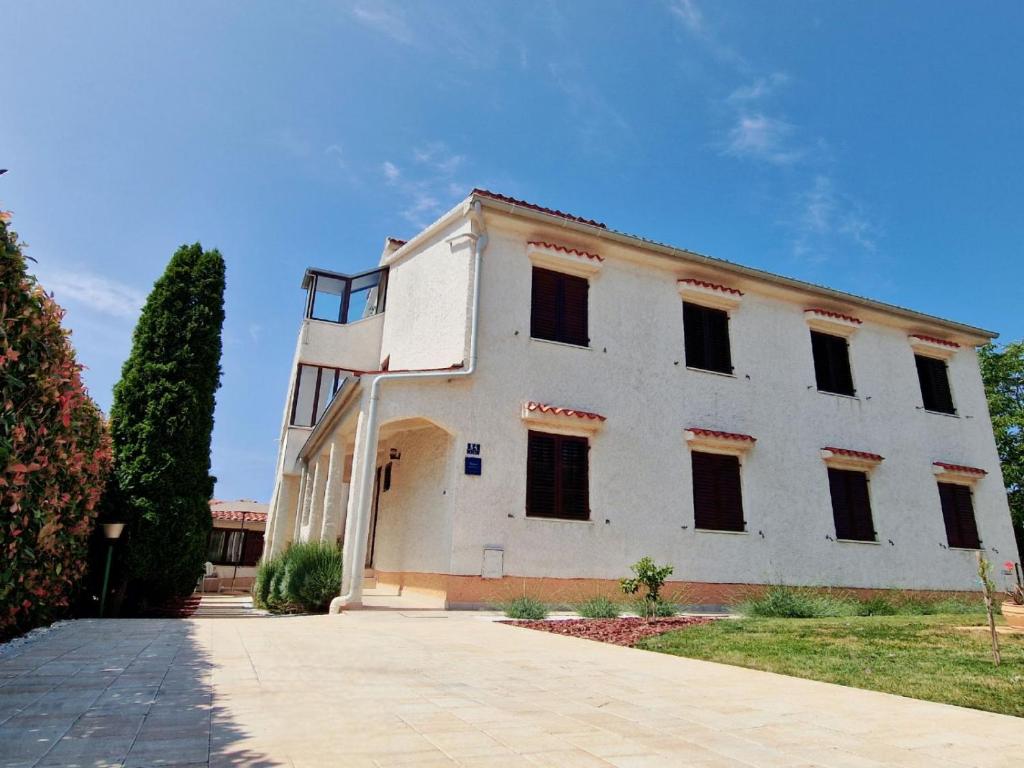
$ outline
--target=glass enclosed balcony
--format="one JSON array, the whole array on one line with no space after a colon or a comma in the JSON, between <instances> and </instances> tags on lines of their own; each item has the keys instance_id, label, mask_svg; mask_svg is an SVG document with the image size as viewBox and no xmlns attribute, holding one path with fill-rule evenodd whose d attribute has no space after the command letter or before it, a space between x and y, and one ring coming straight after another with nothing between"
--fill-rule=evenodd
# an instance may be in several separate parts
<instances>
[{"instance_id":1,"label":"glass enclosed balcony","mask_svg":"<svg viewBox=\"0 0 1024 768\"><path fill-rule=\"evenodd\" d=\"M345 324L378 314L384 311L388 271L386 267L354 275L349 275L316 269L307 269L301 286L307 290L305 318Z\"/></svg>"}]
</instances>

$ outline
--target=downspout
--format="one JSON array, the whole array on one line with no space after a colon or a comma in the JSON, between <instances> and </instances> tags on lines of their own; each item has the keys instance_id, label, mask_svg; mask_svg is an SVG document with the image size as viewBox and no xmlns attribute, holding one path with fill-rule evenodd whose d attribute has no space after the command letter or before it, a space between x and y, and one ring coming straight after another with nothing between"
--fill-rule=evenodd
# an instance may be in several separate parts
<instances>
[{"instance_id":1,"label":"downspout","mask_svg":"<svg viewBox=\"0 0 1024 768\"><path fill-rule=\"evenodd\" d=\"M469 215L479 233L473 231L453 237L449 242L464 238L473 240L474 249L468 365L456 370L422 371L383 373L374 378L370 390L365 429L366 433L365 447L361 453L358 484L349 491L357 494L354 525L344 558L344 567L349 576L349 587L347 592L333 599L330 605L330 613L339 613L347 605L358 605L361 601L363 578L362 573L365 561L372 494L372 488L379 438L378 411L381 389L383 383L395 381L468 377L476 371L480 296L480 276L482 256L489 239L484 226L480 201L473 201Z\"/></svg>"}]
</instances>

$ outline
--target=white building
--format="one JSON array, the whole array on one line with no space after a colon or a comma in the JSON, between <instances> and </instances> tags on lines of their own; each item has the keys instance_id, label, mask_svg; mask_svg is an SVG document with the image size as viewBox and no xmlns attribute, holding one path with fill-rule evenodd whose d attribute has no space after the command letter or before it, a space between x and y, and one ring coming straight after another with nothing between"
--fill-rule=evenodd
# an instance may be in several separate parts
<instances>
[{"instance_id":1,"label":"white building","mask_svg":"<svg viewBox=\"0 0 1024 768\"><path fill-rule=\"evenodd\" d=\"M387 239L377 270L350 276L309 268L302 283L308 295L285 406L267 549L278 553L290 540L344 539L345 578L335 607L360 604L364 572L396 593L426 595L452 606L493 602L526 593L551 601L617 593L617 581L644 554L675 566L676 596L700 603L723 603L746 585L777 583L883 589L974 590L977 548L998 563L1017 554L975 350L994 333L615 232L603 224L477 189L468 198L408 242Z\"/></svg>"}]
</instances>

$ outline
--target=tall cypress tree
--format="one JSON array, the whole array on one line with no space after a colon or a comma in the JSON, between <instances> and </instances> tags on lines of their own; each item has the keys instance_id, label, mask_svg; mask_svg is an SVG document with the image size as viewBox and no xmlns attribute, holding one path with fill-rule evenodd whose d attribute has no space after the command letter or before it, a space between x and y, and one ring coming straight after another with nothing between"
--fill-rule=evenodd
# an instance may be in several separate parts
<instances>
[{"instance_id":1,"label":"tall cypress tree","mask_svg":"<svg viewBox=\"0 0 1024 768\"><path fill-rule=\"evenodd\" d=\"M209 505L214 485L210 457L216 391L220 384L225 266L218 250L205 251L198 243L179 248L149 294L134 332L132 349L115 389L110 419L116 466L104 507L125 519L127 526L126 564L131 596L145 604L190 593L203 569L207 541L211 525Z\"/></svg>"}]
</instances>

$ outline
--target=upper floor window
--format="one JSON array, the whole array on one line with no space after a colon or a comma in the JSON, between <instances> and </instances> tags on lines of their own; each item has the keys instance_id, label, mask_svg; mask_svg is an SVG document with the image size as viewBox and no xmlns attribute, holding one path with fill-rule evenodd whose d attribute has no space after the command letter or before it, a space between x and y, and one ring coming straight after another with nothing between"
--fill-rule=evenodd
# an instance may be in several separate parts
<instances>
[{"instance_id":1,"label":"upper floor window","mask_svg":"<svg viewBox=\"0 0 1024 768\"><path fill-rule=\"evenodd\" d=\"M685 360L688 367L724 373L732 373L731 355L729 333L729 316L725 310L708 307L684 301L683 312Z\"/></svg>"},{"instance_id":2,"label":"upper floor window","mask_svg":"<svg viewBox=\"0 0 1024 768\"><path fill-rule=\"evenodd\" d=\"M915 355L915 361L923 399L924 408L929 411L950 414L956 413L952 398L946 361L939 359L921 355Z\"/></svg>"},{"instance_id":3,"label":"upper floor window","mask_svg":"<svg viewBox=\"0 0 1024 768\"><path fill-rule=\"evenodd\" d=\"M851 396L855 395L847 339L843 337L812 330L811 332L812 350L817 389L824 392Z\"/></svg>"},{"instance_id":4,"label":"upper floor window","mask_svg":"<svg viewBox=\"0 0 1024 768\"><path fill-rule=\"evenodd\" d=\"M831 499L837 539L852 541L876 541L876 534L874 528L868 488L868 477L867 472L829 467L828 475Z\"/></svg>"},{"instance_id":5,"label":"upper floor window","mask_svg":"<svg viewBox=\"0 0 1024 768\"><path fill-rule=\"evenodd\" d=\"M692 451L692 476L695 522L696 529L741 532L745 530L740 477L740 462L738 456L697 451Z\"/></svg>"},{"instance_id":6,"label":"upper floor window","mask_svg":"<svg viewBox=\"0 0 1024 768\"><path fill-rule=\"evenodd\" d=\"M586 278L533 266L532 273L531 331L531 337L581 346L589 346L588 323L588 303L589 283Z\"/></svg>"},{"instance_id":7,"label":"upper floor window","mask_svg":"<svg viewBox=\"0 0 1024 768\"><path fill-rule=\"evenodd\" d=\"M352 276L320 270L307 269L302 284L308 291L305 317L339 323L349 323L384 311L388 269L383 268Z\"/></svg>"},{"instance_id":8,"label":"upper floor window","mask_svg":"<svg viewBox=\"0 0 1024 768\"><path fill-rule=\"evenodd\" d=\"M304 364L299 364L297 371L290 420L290 426L311 427L315 425L345 381L346 375L341 369Z\"/></svg>"},{"instance_id":9,"label":"upper floor window","mask_svg":"<svg viewBox=\"0 0 1024 768\"><path fill-rule=\"evenodd\" d=\"M527 487L526 516L574 520L589 520L589 441L586 437L566 435L529 430L528 436Z\"/></svg>"},{"instance_id":10,"label":"upper floor window","mask_svg":"<svg viewBox=\"0 0 1024 768\"><path fill-rule=\"evenodd\" d=\"M950 547L969 549L979 549L981 544L973 508L972 493L970 486L955 483L939 482L938 486L943 517L947 535L947 540Z\"/></svg>"}]
</instances>

